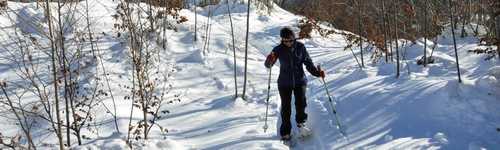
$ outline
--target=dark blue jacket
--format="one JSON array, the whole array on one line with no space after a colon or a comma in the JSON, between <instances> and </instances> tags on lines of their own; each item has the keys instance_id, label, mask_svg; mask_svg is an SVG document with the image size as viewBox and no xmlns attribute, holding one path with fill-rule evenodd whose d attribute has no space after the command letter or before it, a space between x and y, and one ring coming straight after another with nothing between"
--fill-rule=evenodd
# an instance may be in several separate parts
<instances>
[{"instance_id":1,"label":"dark blue jacket","mask_svg":"<svg viewBox=\"0 0 500 150\"><path fill-rule=\"evenodd\" d=\"M291 49L282 44L279 45L273 48L272 52L277 54L280 65L280 72L278 80L278 87L292 87L303 86L307 85L307 79L304 72L303 65L305 65L307 70L314 76L319 77L320 75L319 70L316 68L305 47L302 43L295 41ZM265 64L266 67L269 68L273 66L275 62L271 62L266 59Z\"/></svg>"}]
</instances>

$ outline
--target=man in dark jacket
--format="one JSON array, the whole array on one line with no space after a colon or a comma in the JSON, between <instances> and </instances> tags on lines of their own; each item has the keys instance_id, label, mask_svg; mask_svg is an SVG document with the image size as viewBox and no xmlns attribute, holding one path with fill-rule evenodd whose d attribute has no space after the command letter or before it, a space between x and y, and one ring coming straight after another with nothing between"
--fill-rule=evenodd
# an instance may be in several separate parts
<instances>
[{"instance_id":1,"label":"man in dark jacket","mask_svg":"<svg viewBox=\"0 0 500 150\"><path fill-rule=\"evenodd\" d=\"M314 76L319 77L325 77L325 73L319 67L315 67L313 62L308 53L304 45L295 39L295 35L291 29L287 28L283 28L280 32L281 44L275 47L267 57L264 67L271 68L278 59L280 63L280 72L278 80L278 87L281 100L281 115L282 123L280 129L280 134L283 140L290 140L291 124L290 120L291 112L291 102L292 92L295 96L296 121L299 128L300 134L307 133L305 134L312 132L305 125L307 118L307 114L304 112L307 105L305 96L306 94L307 79L304 72L303 65L305 65L307 70Z\"/></svg>"}]
</instances>

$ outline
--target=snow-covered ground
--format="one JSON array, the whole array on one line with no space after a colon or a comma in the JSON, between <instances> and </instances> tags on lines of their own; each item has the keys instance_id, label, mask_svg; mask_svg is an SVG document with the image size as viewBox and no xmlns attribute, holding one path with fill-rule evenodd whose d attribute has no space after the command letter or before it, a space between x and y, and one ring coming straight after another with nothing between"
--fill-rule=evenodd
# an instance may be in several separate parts
<instances>
[{"instance_id":1,"label":"snow-covered ground","mask_svg":"<svg viewBox=\"0 0 500 150\"><path fill-rule=\"evenodd\" d=\"M347 43L341 35L332 35L328 38L321 37L314 32L311 39L301 40L306 46L314 62L321 65L327 71L326 86L337 102L337 110L349 136L345 139L336 128L327 96L321 80L310 75L307 95L308 103L307 111L309 115L308 124L313 129L313 136L305 141L300 141L295 149L469 149L500 149L500 134L495 129L500 126L500 65L499 59L483 60L485 56L466 52L479 46L477 37L458 38L458 47L463 83L458 83L454 49L449 35L446 31L438 40L434 54L436 61L425 68L416 64L417 59L423 56L423 40L402 46L402 51L405 55L400 78L395 77L396 68L395 63L374 62L368 61L365 69L360 69L350 51L343 51ZM230 26L226 5L211 6L214 12L209 53L203 55L204 30L208 7L198 9L199 32L198 36L199 42L193 44L194 28L194 11L183 9L180 14L188 17L188 22L178 25L179 32L169 31L167 51L162 57L166 62L172 63L175 70L172 81L174 89L173 93L180 95L181 101L169 104L164 107L172 112L158 123L170 130L165 136L153 129L152 140L135 144L140 149L289 149L281 143L277 134L280 104L276 82L279 70L273 66L269 118L269 128L267 132L263 130L266 106L268 71L263 64L265 57L279 42L279 30L286 26L296 27L301 18L277 7L269 14L252 7L249 42L247 96L247 102L240 99L234 100L234 88L233 68L236 64L238 79L238 92L241 93L243 85L246 14L246 4L237 3L230 6L233 12L237 50L237 64L233 63ZM130 84L129 67L125 45L111 36L114 32L112 15L117 4L110 0L90 0L91 14L96 22L96 33L104 32L98 46L104 50L104 63L110 73L111 85L116 97L127 96L127 90L121 87ZM83 146L72 146L76 149L127 149L124 139L126 135L131 102L119 99L117 103L119 124L122 134L114 133L114 125L111 121L100 128L98 135L92 135L90 140L85 140ZM13 80L18 79L2 48L0 48L1 59L0 64L0 79ZM40 18L44 14L32 4L21 4L9 2L10 7L31 18ZM11 123L2 126L1 133L13 135L20 131ZM8 31L11 24L10 20L1 15L0 24L3 34ZM56 142L54 135L37 134L36 141ZM103 113L97 119L110 120L111 116ZM364 60L370 60L371 52L367 51ZM354 51L359 59L359 48ZM111 102L108 100L104 103L111 106ZM4 37L2 44L9 40ZM139 112L136 119L140 119Z\"/></svg>"}]
</instances>

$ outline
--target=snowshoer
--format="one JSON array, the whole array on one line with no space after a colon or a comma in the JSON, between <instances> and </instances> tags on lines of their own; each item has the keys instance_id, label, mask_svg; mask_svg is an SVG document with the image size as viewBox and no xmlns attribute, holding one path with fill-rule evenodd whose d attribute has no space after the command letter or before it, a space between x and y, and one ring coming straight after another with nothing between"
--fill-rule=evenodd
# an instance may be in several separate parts
<instances>
[{"instance_id":1,"label":"snowshoer","mask_svg":"<svg viewBox=\"0 0 500 150\"><path fill-rule=\"evenodd\" d=\"M292 127L290 119L291 117L291 104L292 92L295 97L295 105L296 113L295 120L301 136L306 136L311 133L311 130L305 126L307 120L307 116L305 109L307 105L306 98L307 80L304 72L303 65L305 65L308 72L317 77L325 77L324 71L315 66L306 49L303 43L296 41L294 32L290 28L286 27L280 30L281 44L276 46L268 56L265 62L265 67L271 68L278 59L280 63L280 73L278 79L278 88L281 100L281 119L282 123L280 129L280 135L282 140L289 140L291 137L291 131Z\"/></svg>"}]
</instances>

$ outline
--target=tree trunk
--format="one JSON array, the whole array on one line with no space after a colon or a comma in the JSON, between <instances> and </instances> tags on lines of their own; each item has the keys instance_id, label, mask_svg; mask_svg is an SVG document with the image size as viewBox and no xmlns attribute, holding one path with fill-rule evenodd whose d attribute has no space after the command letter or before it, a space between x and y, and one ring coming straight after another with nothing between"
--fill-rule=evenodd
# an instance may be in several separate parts
<instances>
[{"instance_id":1,"label":"tree trunk","mask_svg":"<svg viewBox=\"0 0 500 150\"><path fill-rule=\"evenodd\" d=\"M194 0L194 6L195 20L194 39L195 43L197 40L197 0Z\"/></svg>"},{"instance_id":2,"label":"tree trunk","mask_svg":"<svg viewBox=\"0 0 500 150\"><path fill-rule=\"evenodd\" d=\"M393 38L392 35L393 37L392 31L393 33L392 24L392 19L390 17L392 16L390 16L392 7L395 7L392 5L391 4L387 11L386 15L387 25L388 32L387 33L388 39L389 55L390 53L389 57L391 62L394 62L393 49L393 41L392 43Z\"/></svg>"},{"instance_id":3,"label":"tree trunk","mask_svg":"<svg viewBox=\"0 0 500 150\"><path fill-rule=\"evenodd\" d=\"M52 73L54 88L55 109L56 117L56 122L57 128L55 132L57 136L59 144L59 149L62 150L64 149L64 147L62 135L62 130L60 110L59 102L58 87L58 82L57 71L58 69L56 65L56 54L57 50L55 44L53 32L51 16L51 12L49 2L50 1L46 1L46 16L48 23L49 31L49 35L51 46L51 57Z\"/></svg>"},{"instance_id":4,"label":"tree trunk","mask_svg":"<svg viewBox=\"0 0 500 150\"><path fill-rule=\"evenodd\" d=\"M361 58L361 66L364 67L363 48L363 34L364 36L363 32L362 19L362 15L361 17L362 13L361 2L358 0L356 0L356 2L358 9L358 23L359 39L359 43Z\"/></svg>"},{"instance_id":5,"label":"tree trunk","mask_svg":"<svg viewBox=\"0 0 500 150\"><path fill-rule=\"evenodd\" d=\"M462 25L461 36L463 39L466 35L467 37L466 29L465 29L467 22L468 18L467 20L468 17L469 9L470 8L469 5L464 4L467 8L462 11L463 14L462 15L463 19L462 17ZM464 3L466 3L465 1Z\"/></svg>"},{"instance_id":6,"label":"tree trunk","mask_svg":"<svg viewBox=\"0 0 500 150\"><path fill-rule=\"evenodd\" d=\"M65 38L64 37L63 29L63 25L61 9L62 9L61 0L57 0L58 8L58 14L59 40L59 48L61 49L60 60L63 60L59 62L62 67L62 71L64 83L64 91L65 109L66 115L65 113L66 121L66 138L67 146L70 147L71 145L71 139L70 118L69 101L70 101L68 96L69 94L69 89L68 78L67 76L69 72L68 69L66 54L66 49L64 43Z\"/></svg>"},{"instance_id":7,"label":"tree trunk","mask_svg":"<svg viewBox=\"0 0 500 150\"><path fill-rule=\"evenodd\" d=\"M151 32L154 32L155 31L154 22L153 12L154 14L152 6L153 5L153 1L151 0L149 0L149 5L148 9L149 9L148 15L149 15L150 26Z\"/></svg>"},{"instance_id":8,"label":"tree trunk","mask_svg":"<svg viewBox=\"0 0 500 150\"><path fill-rule=\"evenodd\" d=\"M237 70L236 53L235 43L234 28L232 19L232 15L231 10L229 3L229 0L226 0L227 6L230 22L231 30L232 44L234 65L234 75L235 93L235 100L238 96L238 92L237 79Z\"/></svg>"},{"instance_id":9,"label":"tree trunk","mask_svg":"<svg viewBox=\"0 0 500 150\"><path fill-rule=\"evenodd\" d=\"M250 18L250 12L251 0L248 0L247 9L247 28L246 32L245 47L245 55L244 72L244 81L242 97L245 101L246 99L246 92L247 74L248 56L248 50L249 32L249 25L250 21L249 16Z\"/></svg>"},{"instance_id":10,"label":"tree trunk","mask_svg":"<svg viewBox=\"0 0 500 150\"><path fill-rule=\"evenodd\" d=\"M381 0L382 8L382 18L383 24L382 22L383 37L384 41L385 59L386 63L388 63L388 57L389 53L388 55L387 39L387 32L386 23L386 19L385 14L386 16L385 7L385 0Z\"/></svg>"},{"instance_id":11,"label":"tree trunk","mask_svg":"<svg viewBox=\"0 0 500 150\"><path fill-rule=\"evenodd\" d=\"M428 11L427 9L428 5L427 0L424 0L424 32L423 30L424 34L423 33L424 41L424 50L423 48L424 52L423 63L424 67L427 67L427 41L428 25Z\"/></svg>"},{"instance_id":12,"label":"tree trunk","mask_svg":"<svg viewBox=\"0 0 500 150\"><path fill-rule=\"evenodd\" d=\"M495 17L496 21L496 31L497 47L497 54L500 60L500 15L498 15Z\"/></svg>"},{"instance_id":13,"label":"tree trunk","mask_svg":"<svg viewBox=\"0 0 500 150\"><path fill-rule=\"evenodd\" d=\"M477 14L475 15L476 19L476 25L474 30L475 36L479 36L479 26L482 22L483 14L484 9L482 7L482 0L479 1L480 4L477 5L479 5L478 12L476 12Z\"/></svg>"},{"instance_id":14,"label":"tree trunk","mask_svg":"<svg viewBox=\"0 0 500 150\"><path fill-rule=\"evenodd\" d=\"M211 7L212 6L208 5L208 9L207 20L205 34L205 41L203 49L203 54L206 56L209 51L209 47L210 37L211 24L210 21L212 12L211 11Z\"/></svg>"},{"instance_id":15,"label":"tree trunk","mask_svg":"<svg viewBox=\"0 0 500 150\"><path fill-rule=\"evenodd\" d=\"M397 19L398 12L397 11L398 6L395 4L397 4L397 0L394 0L395 6L396 6L394 10L394 15L393 20L394 18L395 34L394 32L395 36L396 52L396 57L397 61L396 59L397 65L397 72L396 77L399 78L400 76L400 59L399 46L398 37L399 39L398 32L398 28L399 30L397 21L398 17Z\"/></svg>"},{"instance_id":16,"label":"tree trunk","mask_svg":"<svg viewBox=\"0 0 500 150\"><path fill-rule=\"evenodd\" d=\"M455 30L453 30L455 28L454 26L455 24L454 17L453 13L455 10L452 3L452 0L449 0L450 10L450 21L452 25L452 32L453 41L455 53L456 63L456 67L457 67L459 83L461 83L462 82L461 77L461 75L459 65L458 53L456 41Z\"/></svg>"}]
</instances>

